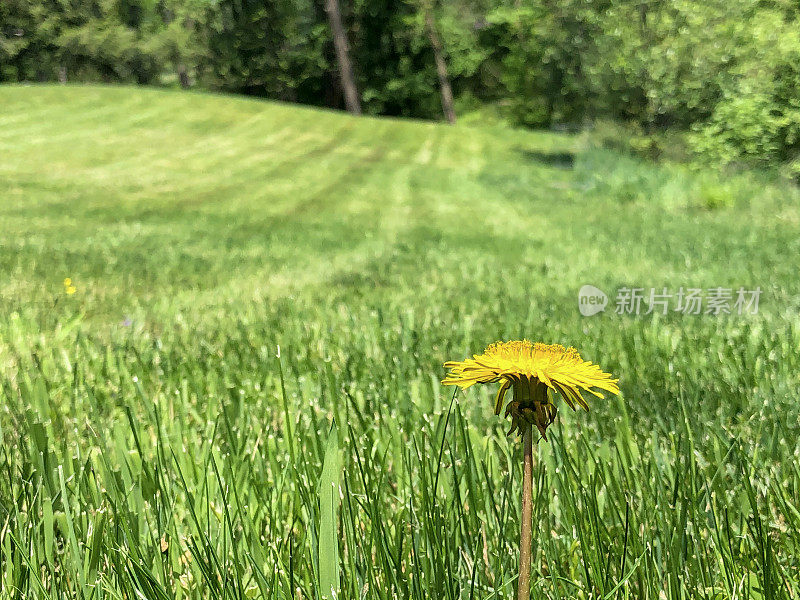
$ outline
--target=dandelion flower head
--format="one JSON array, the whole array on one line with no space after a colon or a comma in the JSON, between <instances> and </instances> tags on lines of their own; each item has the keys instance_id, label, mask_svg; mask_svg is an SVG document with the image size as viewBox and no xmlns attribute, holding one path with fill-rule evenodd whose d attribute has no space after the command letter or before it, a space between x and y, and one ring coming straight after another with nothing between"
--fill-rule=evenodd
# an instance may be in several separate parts
<instances>
[{"instance_id":1,"label":"dandelion flower head","mask_svg":"<svg viewBox=\"0 0 800 600\"><path fill-rule=\"evenodd\" d=\"M72 295L76 292L76 288L73 284L72 279L68 277L63 280L64 290L67 295Z\"/></svg>"},{"instance_id":2,"label":"dandelion flower head","mask_svg":"<svg viewBox=\"0 0 800 600\"><path fill-rule=\"evenodd\" d=\"M512 417L511 433L515 430L521 431L526 424L535 425L545 440L547 427L554 421L557 410L552 401L553 393L558 393L574 411L578 404L588 411L589 407L582 392L588 392L599 398L604 398L603 394L593 388L619 394L618 379L613 379L611 374L603 372L599 366L583 359L575 348L523 341L494 342L483 353L461 361L446 362L444 366L451 370L442 383L446 385L455 385L465 389L477 383L501 383L495 399L495 414L500 414L507 391L512 389L513 399L506 407L506 416Z\"/></svg>"}]
</instances>

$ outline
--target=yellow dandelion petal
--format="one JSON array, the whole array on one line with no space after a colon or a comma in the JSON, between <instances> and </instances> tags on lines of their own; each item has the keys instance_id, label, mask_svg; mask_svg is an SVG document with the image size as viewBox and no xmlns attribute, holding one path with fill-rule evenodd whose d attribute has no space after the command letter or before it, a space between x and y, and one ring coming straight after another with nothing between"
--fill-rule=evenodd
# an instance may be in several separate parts
<instances>
[{"instance_id":1,"label":"yellow dandelion petal","mask_svg":"<svg viewBox=\"0 0 800 600\"><path fill-rule=\"evenodd\" d=\"M507 405L506 414L512 417L512 432L526 424L535 425L546 439L545 431L555 418L556 410L551 401L550 391L557 391L573 411L578 405L588 410L589 406L581 392L588 392L600 398L605 397L598 389L619 395L618 381L592 362L583 360L575 348L531 342L527 340L498 342L487 347L484 353L461 361L447 361L444 366L451 370L441 383L465 389L477 383L502 383L495 398L495 413L500 414L506 393L509 389L513 389L513 400Z\"/></svg>"}]
</instances>

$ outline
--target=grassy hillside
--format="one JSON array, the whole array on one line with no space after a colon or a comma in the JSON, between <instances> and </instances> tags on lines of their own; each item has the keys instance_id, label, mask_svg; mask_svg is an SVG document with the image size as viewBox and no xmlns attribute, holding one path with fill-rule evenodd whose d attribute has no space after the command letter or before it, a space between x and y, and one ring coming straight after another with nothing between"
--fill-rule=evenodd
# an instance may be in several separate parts
<instances>
[{"instance_id":1,"label":"grassy hillside","mask_svg":"<svg viewBox=\"0 0 800 600\"><path fill-rule=\"evenodd\" d=\"M619 377L623 396L595 402L591 413L573 413L563 406L551 442L540 442L537 457L534 566L536 598L796 598L800 592L799 316L800 195L795 188L753 173L736 176L640 162L568 135L373 119L227 97L140 89L67 87L0 87L0 516L0 590L35 597L318 598L319 544L339 543L341 598L511 598L514 584L519 487L519 443L503 434L507 424L491 415L491 390L473 388L455 398L440 386L443 360L463 358L496 340L522 337L574 346ZM618 288L718 288L762 288L758 315L616 315L614 303ZM332 420L336 419L343 472L340 516L333 541L316 497ZM589 319L578 312L577 292L588 283L610 295L607 311Z\"/></svg>"}]
</instances>

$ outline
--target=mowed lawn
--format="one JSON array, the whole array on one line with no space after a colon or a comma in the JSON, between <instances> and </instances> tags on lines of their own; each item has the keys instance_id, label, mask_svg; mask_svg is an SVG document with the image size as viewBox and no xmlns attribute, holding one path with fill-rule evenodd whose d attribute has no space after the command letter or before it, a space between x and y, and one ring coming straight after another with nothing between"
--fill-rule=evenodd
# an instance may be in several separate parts
<instances>
[{"instance_id":1,"label":"mowed lawn","mask_svg":"<svg viewBox=\"0 0 800 600\"><path fill-rule=\"evenodd\" d=\"M800 277L800 194L793 185L759 173L736 174L650 163L591 144L581 135L367 118L234 97L135 88L0 86L0 595L4 598L321 598L320 579L338 581L339 599L485 599L514 597L519 520L521 446L491 409L494 389L476 387L457 395L440 385L443 361L463 358L502 338L569 344L620 378L621 396L594 400L591 412L572 413L563 403L549 442L539 441L535 466L534 598L735 599L800 598ZM615 314L620 289L762 289L757 314L684 314L671 305L667 314ZM604 313L581 317L577 295L588 283L610 296ZM336 516L319 496L340 460L341 474Z\"/></svg>"}]
</instances>

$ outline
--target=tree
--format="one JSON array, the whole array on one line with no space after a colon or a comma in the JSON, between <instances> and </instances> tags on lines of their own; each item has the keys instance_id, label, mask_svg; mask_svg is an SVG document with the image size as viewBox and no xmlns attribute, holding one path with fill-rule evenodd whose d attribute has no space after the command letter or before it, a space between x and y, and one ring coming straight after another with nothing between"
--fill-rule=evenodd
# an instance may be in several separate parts
<instances>
[{"instance_id":1,"label":"tree","mask_svg":"<svg viewBox=\"0 0 800 600\"><path fill-rule=\"evenodd\" d=\"M342 23L338 0L326 0L325 7L333 36L333 41L335 47L341 83L347 110L351 113L357 115L361 114L361 106L358 92L349 55L349 47L345 31Z\"/></svg>"},{"instance_id":2,"label":"tree","mask_svg":"<svg viewBox=\"0 0 800 600\"><path fill-rule=\"evenodd\" d=\"M429 2L425 2L423 9L425 12L425 23L428 36L430 41L434 56L439 83L443 112L445 117L450 124L454 124L456 120L452 90L441 42L437 31L432 9Z\"/></svg>"},{"instance_id":3,"label":"tree","mask_svg":"<svg viewBox=\"0 0 800 600\"><path fill-rule=\"evenodd\" d=\"M202 21L196 23L196 28L206 28L205 52L197 67L203 72L198 77L199 84L232 92L311 104L333 103L324 94L327 73L333 70L332 61L326 58L324 51L330 40L329 29L321 10L317 13L315 3L304 0L220 0L211 4Z\"/></svg>"}]
</instances>

